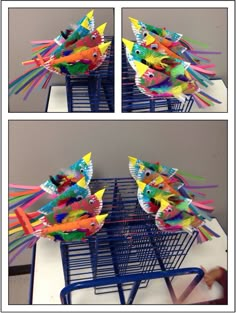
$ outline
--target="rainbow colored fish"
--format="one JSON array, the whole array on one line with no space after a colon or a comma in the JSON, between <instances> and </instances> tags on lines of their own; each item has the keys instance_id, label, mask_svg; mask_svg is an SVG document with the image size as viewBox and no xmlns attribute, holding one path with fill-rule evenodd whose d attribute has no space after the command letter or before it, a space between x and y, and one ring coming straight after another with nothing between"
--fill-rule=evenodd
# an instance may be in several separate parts
<instances>
[{"instance_id":1,"label":"rainbow colored fish","mask_svg":"<svg viewBox=\"0 0 236 313\"><path fill-rule=\"evenodd\" d=\"M132 28L136 37L137 43L128 40L123 37L123 42L126 48L127 59L136 73L135 82L140 91L151 98L159 97L164 98L175 97L181 101L185 101L187 95L193 95L195 101L200 108L205 108L221 102L208 94L201 90L199 84L204 86L213 85L211 79L216 73L209 69L216 65L210 64L210 60L197 55L197 53L219 54L219 52L207 52L193 50L191 44L186 41L183 35L163 28L159 28L145 23L134 18L130 18ZM192 42L199 45L203 44L192 40Z\"/></svg>"},{"instance_id":2,"label":"rainbow colored fish","mask_svg":"<svg viewBox=\"0 0 236 313\"><path fill-rule=\"evenodd\" d=\"M82 181L73 186L55 199L42 207L36 212L27 213L20 207L17 208L13 214L10 214L9 235L15 238L9 243L10 261L11 262L25 249L33 246L40 237L51 239L55 241L59 240L64 241L83 240L100 230L104 223L104 221L108 214L101 215L102 206L103 204L102 199L105 189L101 189L92 195L89 195L88 191L85 187L81 187L84 177ZM76 196L76 199L72 198Z\"/></svg>"},{"instance_id":3,"label":"rainbow colored fish","mask_svg":"<svg viewBox=\"0 0 236 313\"><path fill-rule=\"evenodd\" d=\"M176 231L183 230L192 233L193 229L198 231L198 242L203 242L212 239L213 236L218 237L220 236L217 234L206 225L205 220L211 220L210 214L214 209L214 207L208 205L214 201L212 200L196 200L199 195L202 199L202 195L191 190L196 187L189 185L185 178L181 175L185 175L195 179L203 179L200 177L191 175L187 173L181 172L177 169L161 165L140 160L133 157L129 157L129 167L131 175L136 181L138 187L137 196L140 206L145 212L155 217L155 222L158 228L163 231ZM203 188L214 187L212 186L201 186Z\"/></svg>"},{"instance_id":4,"label":"rainbow colored fish","mask_svg":"<svg viewBox=\"0 0 236 313\"><path fill-rule=\"evenodd\" d=\"M24 209L28 208L30 206L37 201L46 193L53 195L58 195L60 194L78 182L84 176L86 185L88 185L92 177L93 171L93 166L91 158L91 151L66 169L60 171L55 175L51 175L48 180L44 182L39 186L30 186L11 184L9 186L9 211L19 206Z\"/></svg>"},{"instance_id":5,"label":"rainbow colored fish","mask_svg":"<svg viewBox=\"0 0 236 313\"><path fill-rule=\"evenodd\" d=\"M18 77L9 83L9 95L24 93L24 100L26 100L31 93L36 87L44 89L48 86L53 74L64 75L77 76L80 74L85 74L87 75L101 66L107 55L111 42L104 42L104 31L107 23L102 24L94 31L94 22L93 11L91 11L77 23L75 27L68 28L53 40L45 41L37 41L32 43L34 44L33 51L33 59L22 62L23 65L29 65L32 67L22 75Z\"/></svg>"}]
</instances>

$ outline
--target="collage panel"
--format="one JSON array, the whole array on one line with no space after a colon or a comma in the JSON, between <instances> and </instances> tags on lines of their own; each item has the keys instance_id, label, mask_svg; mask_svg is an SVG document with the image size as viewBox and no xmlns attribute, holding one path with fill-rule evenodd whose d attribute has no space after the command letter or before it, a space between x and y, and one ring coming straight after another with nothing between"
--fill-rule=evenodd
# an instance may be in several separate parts
<instances>
[{"instance_id":1,"label":"collage panel","mask_svg":"<svg viewBox=\"0 0 236 313\"><path fill-rule=\"evenodd\" d=\"M114 112L114 8L9 8L9 112L65 112Z\"/></svg>"},{"instance_id":2,"label":"collage panel","mask_svg":"<svg viewBox=\"0 0 236 313\"><path fill-rule=\"evenodd\" d=\"M228 12L227 8L137 8L122 8L122 94L122 112L163 112L167 113L192 112L227 112L227 88L228 84L227 59L228 32L227 34Z\"/></svg>"},{"instance_id":3,"label":"collage panel","mask_svg":"<svg viewBox=\"0 0 236 313\"><path fill-rule=\"evenodd\" d=\"M234 161L234 118L233 65L234 5L231 1L203 2L171 2L167 4L159 1L88 1L83 3L72 0L67 2L43 1L31 2L3 1L2 68L2 144L2 255L2 311L68 311L67 306L73 311L117 311L121 307L133 312L142 310L149 312L167 310L231 312L234 304L234 223L233 219L234 187L233 167Z\"/></svg>"},{"instance_id":4,"label":"collage panel","mask_svg":"<svg viewBox=\"0 0 236 313\"><path fill-rule=\"evenodd\" d=\"M30 293L30 304L95 304L133 304L137 305L164 304L209 304L217 298L223 297L221 285L215 285L210 291L202 277L203 273L200 264L209 270L219 266L227 270L227 242L226 235L228 231L227 216L227 121L136 121L132 120L124 121L71 121L26 121L9 121L9 160L10 208L17 207L10 216L10 248L9 261L16 266L23 256L28 265L32 262L31 283L28 274L28 285L19 285L14 282L14 278L10 277L9 298L10 304L19 304ZM17 218L24 216L25 225L16 228ZM167 289L163 275L163 269L168 277L175 277L174 280L167 279ZM24 197L19 198L19 191L24 192ZM156 143L157 134L162 134ZM190 289L186 289L194 278Z\"/></svg>"}]
</instances>

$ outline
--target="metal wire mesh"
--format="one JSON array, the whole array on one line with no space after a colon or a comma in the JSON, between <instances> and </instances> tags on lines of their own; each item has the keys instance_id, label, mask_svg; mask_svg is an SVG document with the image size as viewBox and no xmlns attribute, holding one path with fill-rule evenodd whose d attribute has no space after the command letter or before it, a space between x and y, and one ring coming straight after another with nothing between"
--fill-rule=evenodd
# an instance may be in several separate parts
<instances>
[{"instance_id":1,"label":"metal wire mesh","mask_svg":"<svg viewBox=\"0 0 236 313\"><path fill-rule=\"evenodd\" d=\"M106 190L104 197L103 213L107 212L109 215L102 229L96 234L81 242L61 243L61 249L63 266L66 286L74 282L83 281L94 279L122 276L133 274L139 274L151 272L175 270L180 267L192 244L196 237L197 231L191 235L184 232L162 232L157 229L154 222L154 218L143 211L137 201L137 187L135 182L130 178L118 178L114 179L103 179L93 180L91 184L92 191L96 191L105 186ZM120 286L116 284L112 285L95 288L95 293L117 292ZM127 283L122 286L123 290L130 290L132 283ZM139 288L146 287L149 281L143 280Z\"/></svg>"}]
</instances>

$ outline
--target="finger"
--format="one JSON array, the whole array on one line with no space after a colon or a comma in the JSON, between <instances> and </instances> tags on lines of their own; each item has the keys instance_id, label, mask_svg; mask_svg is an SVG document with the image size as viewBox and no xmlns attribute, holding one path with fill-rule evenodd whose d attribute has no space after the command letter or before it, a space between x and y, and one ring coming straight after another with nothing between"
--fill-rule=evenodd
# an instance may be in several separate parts
<instances>
[{"instance_id":1,"label":"finger","mask_svg":"<svg viewBox=\"0 0 236 313\"><path fill-rule=\"evenodd\" d=\"M205 275L207 272L206 268L201 265L200 264L200 267L203 271Z\"/></svg>"}]
</instances>

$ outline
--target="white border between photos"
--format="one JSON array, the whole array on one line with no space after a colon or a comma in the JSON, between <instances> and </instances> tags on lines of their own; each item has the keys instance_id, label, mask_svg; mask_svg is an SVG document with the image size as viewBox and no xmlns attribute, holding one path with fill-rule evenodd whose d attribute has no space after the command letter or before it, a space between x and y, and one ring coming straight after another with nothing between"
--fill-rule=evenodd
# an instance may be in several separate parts
<instances>
[{"instance_id":1,"label":"white border between photos","mask_svg":"<svg viewBox=\"0 0 236 313\"><path fill-rule=\"evenodd\" d=\"M183 312L198 311L216 311L229 312L234 311L234 233L234 190L234 77L233 69L234 67L234 1L162 1L94 1L3 1L2 5L2 96L2 206L2 284L2 306L3 312L8 311L55 311L59 312L70 311L119 311L123 310L128 311L179 311ZM200 113L171 113L173 114L164 113L155 116L151 113L145 113L145 120L153 119L170 120L215 120L228 120L228 169L228 202L229 206L228 219L228 235L230 239L228 242L228 263L230 271L228 276L229 294L229 304L217 306L191 306L187 305L181 306L171 305L127 306L123 307L110 305L103 306L75 305L68 307L57 305L36 305L32 306L28 305L8 305L8 252L7 241L8 225L7 218L8 196L8 121L24 119L31 120L38 120L42 119L47 120L71 120L77 118L73 113L29 113L25 114L21 113L8 113L8 67L5 65L8 64L8 8L39 7L64 7L68 8L73 7L88 7L99 8L106 7L115 8L115 38L121 38L121 20L122 8L141 7L191 7L202 8L207 7L218 8L228 8L228 113L208 113L204 114ZM116 113L108 113L104 114L88 113L83 113L83 119L94 120L100 119L115 120L144 120L144 115L137 113L121 113L121 60L120 56L121 46L121 40L115 40L115 91Z\"/></svg>"}]
</instances>

